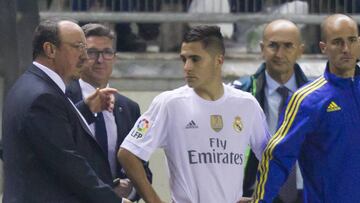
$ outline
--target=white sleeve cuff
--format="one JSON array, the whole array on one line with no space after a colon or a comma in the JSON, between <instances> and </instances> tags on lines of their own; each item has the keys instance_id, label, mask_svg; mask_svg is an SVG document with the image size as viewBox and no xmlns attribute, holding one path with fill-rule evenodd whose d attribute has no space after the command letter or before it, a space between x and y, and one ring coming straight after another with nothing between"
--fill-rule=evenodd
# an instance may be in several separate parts
<instances>
[{"instance_id":1,"label":"white sleeve cuff","mask_svg":"<svg viewBox=\"0 0 360 203\"><path fill-rule=\"evenodd\" d=\"M127 198L130 199L130 200L135 198L136 196L136 191L135 187L132 187L132 191L130 193Z\"/></svg>"}]
</instances>

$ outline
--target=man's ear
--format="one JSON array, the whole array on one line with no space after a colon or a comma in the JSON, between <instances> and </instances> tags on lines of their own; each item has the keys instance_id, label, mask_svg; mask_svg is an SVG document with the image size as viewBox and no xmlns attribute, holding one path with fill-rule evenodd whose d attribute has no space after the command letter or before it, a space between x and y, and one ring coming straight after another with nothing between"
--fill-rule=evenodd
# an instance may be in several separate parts
<instances>
[{"instance_id":1,"label":"man's ear","mask_svg":"<svg viewBox=\"0 0 360 203\"><path fill-rule=\"evenodd\" d=\"M320 41L319 44L320 49L323 54L327 53L326 52L326 47L327 49L326 44L326 43L322 41Z\"/></svg>"},{"instance_id":2,"label":"man's ear","mask_svg":"<svg viewBox=\"0 0 360 203\"><path fill-rule=\"evenodd\" d=\"M305 48L305 46L302 42L299 46L298 54L297 55L297 59L298 59L303 55Z\"/></svg>"},{"instance_id":3,"label":"man's ear","mask_svg":"<svg viewBox=\"0 0 360 203\"><path fill-rule=\"evenodd\" d=\"M300 45L300 50L301 56L303 54L305 49L305 46L302 42Z\"/></svg>"},{"instance_id":4,"label":"man's ear","mask_svg":"<svg viewBox=\"0 0 360 203\"><path fill-rule=\"evenodd\" d=\"M262 58L264 58L264 53L265 45L263 41L260 41L259 45L260 47Z\"/></svg>"},{"instance_id":5,"label":"man's ear","mask_svg":"<svg viewBox=\"0 0 360 203\"><path fill-rule=\"evenodd\" d=\"M360 59L360 37L358 37L358 41L357 52L357 58Z\"/></svg>"},{"instance_id":6,"label":"man's ear","mask_svg":"<svg viewBox=\"0 0 360 203\"><path fill-rule=\"evenodd\" d=\"M47 57L52 59L55 58L56 50L56 49L55 45L49 42L45 42L43 45L43 49L45 54Z\"/></svg>"},{"instance_id":7,"label":"man's ear","mask_svg":"<svg viewBox=\"0 0 360 203\"><path fill-rule=\"evenodd\" d=\"M264 46L263 40L262 42L261 40L259 44L261 52L263 52Z\"/></svg>"},{"instance_id":8,"label":"man's ear","mask_svg":"<svg viewBox=\"0 0 360 203\"><path fill-rule=\"evenodd\" d=\"M223 54L219 54L218 56L217 54L216 61L217 65L223 65L224 61L224 55Z\"/></svg>"}]
</instances>

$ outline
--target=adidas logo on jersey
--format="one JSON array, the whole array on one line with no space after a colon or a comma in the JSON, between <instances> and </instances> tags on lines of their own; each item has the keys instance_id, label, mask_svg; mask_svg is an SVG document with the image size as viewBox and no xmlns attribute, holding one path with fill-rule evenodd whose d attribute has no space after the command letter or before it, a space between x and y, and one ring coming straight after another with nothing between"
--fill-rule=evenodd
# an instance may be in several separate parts
<instances>
[{"instance_id":1,"label":"adidas logo on jersey","mask_svg":"<svg viewBox=\"0 0 360 203\"><path fill-rule=\"evenodd\" d=\"M332 101L328 106L327 108L327 112L330 112L337 111L341 110L341 106L340 108L336 103Z\"/></svg>"},{"instance_id":2,"label":"adidas logo on jersey","mask_svg":"<svg viewBox=\"0 0 360 203\"><path fill-rule=\"evenodd\" d=\"M198 128L198 127L194 121L192 120L186 125L185 129L191 129Z\"/></svg>"}]
</instances>

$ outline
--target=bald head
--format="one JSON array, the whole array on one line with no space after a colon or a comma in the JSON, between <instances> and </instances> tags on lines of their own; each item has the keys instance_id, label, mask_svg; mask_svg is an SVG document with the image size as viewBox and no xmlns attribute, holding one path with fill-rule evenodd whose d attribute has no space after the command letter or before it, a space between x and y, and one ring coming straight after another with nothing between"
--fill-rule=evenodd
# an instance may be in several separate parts
<instances>
[{"instance_id":1,"label":"bald head","mask_svg":"<svg viewBox=\"0 0 360 203\"><path fill-rule=\"evenodd\" d=\"M58 25L59 27L70 28L70 27L73 28L82 30L80 26L76 23L72 21L68 20L60 20L58 23Z\"/></svg>"},{"instance_id":2,"label":"bald head","mask_svg":"<svg viewBox=\"0 0 360 203\"><path fill-rule=\"evenodd\" d=\"M357 24L350 16L342 14L334 14L329 16L322 22L321 27L321 41L326 42L327 40L328 34L333 28L340 27L342 23L348 25L346 26L355 27L357 31Z\"/></svg>"},{"instance_id":3,"label":"bald head","mask_svg":"<svg viewBox=\"0 0 360 203\"><path fill-rule=\"evenodd\" d=\"M61 40L62 40L70 38L70 39L74 37L74 35L78 35L80 34L83 39L84 37L84 35L82 30L80 26L77 24L73 22L65 20L58 22L59 36Z\"/></svg>"},{"instance_id":4,"label":"bald head","mask_svg":"<svg viewBox=\"0 0 360 203\"><path fill-rule=\"evenodd\" d=\"M346 15L342 14L334 14L326 18L321 25L322 39L319 43L320 48L323 54L327 56L328 60L328 64L330 72L340 77L346 78L353 77L355 70L356 62L360 55L360 48L358 30L357 23L350 17Z\"/></svg>"},{"instance_id":5,"label":"bald head","mask_svg":"<svg viewBox=\"0 0 360 203\"><path fill-rule=\"evenodd\" d=\"M283 33L286 35L290 35L294 37L298 42L299 44L301 41L301 36L299 28L292 22L288 20L284 19L277 19L279 20L275 20L266 25L263 32L263 41L267 40L269 37L269 35L274 35L274 34L278 35L279 33Z\"/></svg>"},{"instance_id":6,"label":"bald head","mask_svg":"<svg viewBox=\"0 0 360 203\"><path fill-rule=\"evenodd\" d=\"M294 67L296 60L300 57L303 52L304 45L301 42L301 37L299 28L292 22L288 20L281 19L270 22L264 29L263 34L263 40L260 44L263 57L265 61L267 71L271 77L279 83L282 84L286 83L292 75L294 71Z\"/></svg>"}]
</instances>

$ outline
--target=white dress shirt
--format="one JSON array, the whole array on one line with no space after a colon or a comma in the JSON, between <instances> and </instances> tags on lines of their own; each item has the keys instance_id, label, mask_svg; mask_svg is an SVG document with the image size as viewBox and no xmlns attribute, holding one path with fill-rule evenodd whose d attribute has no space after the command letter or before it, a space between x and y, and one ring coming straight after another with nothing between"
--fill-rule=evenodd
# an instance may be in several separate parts
<instances>
[{"instance_id":1,"label":"white dress shirt","mask_svg":"<svg viewBox=\"0 0 360 203\"><path fill-rule=\"evenodd\" d=\"M280 84L276 81L265 71L266 82L265 91L265 104L264 102L265 107L264 109L267 119L267 123L269 127L269 130L272 135L276 132L278 123L278 116L279 112L278 111L281 101L281 95L276 91L278 87L283 86L287 87L289 90L289 95L292 95L297 88L295 76L295 74L293 74L289 80L283 85Z\"/></svg>"},{"instance_id":2,"label":"white dress shirt","mask_svg":"<svg viewBox=\"0 0 360 203\"><path fill-rule=\"evenodd\" d=\"M116 175L116 162L117 164L116 154L115 149L116 151L117 135L117 126L115 120L114 114L111 112L104 110L106 111L102 111L104 118L106 129L107 134L108 154L108 158L111 169L111 171L114 178ZM94 92L96 91L96 88L81 79L79 79L79 83L81 88L83 99L86 98ZM91 130L95 136L95 123L93 123L89 125ZM106 86L109 87L109 85Z\"/></svg>"}]
</instances>

